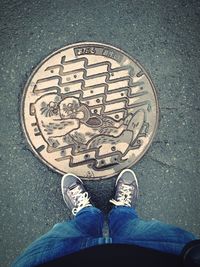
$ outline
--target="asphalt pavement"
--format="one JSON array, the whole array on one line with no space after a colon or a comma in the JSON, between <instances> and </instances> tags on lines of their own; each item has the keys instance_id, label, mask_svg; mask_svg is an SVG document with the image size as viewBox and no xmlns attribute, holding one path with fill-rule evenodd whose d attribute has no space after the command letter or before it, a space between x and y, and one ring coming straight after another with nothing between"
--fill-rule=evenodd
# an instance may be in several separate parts
<instances>
[{"instance_id":1,"label":"asphalt pavement","mask_svg":"<svg viewBox=\"0 0 200 267\"><path fill-rule=\"evenodd\" d=\"M160 120L158 130L151 147L141 160L133 167L139 180L140 196L137 207L138 214L145 219L156 219L182 227L200 237L200 160L199 156L200 138L200 96L199 92L200 78L200 65L199 61L200 53L200 2L196 0L171 0L133 1L85 0L30 1L20 0L16 1L0 0L0 68L1 72L0 91L1 132L0 147L0 164L1 168L0 189L0 220L1 224L0 239L0 267L7 267L28 244L51 228L55 223L68 219L70 215L62 199L60 185L61 175L54 172L46 166L32 153L23 133L20 121L20 105L23 88L30 74L40 61L55 50L72 43L84 41L92 41L110 44L120 48L136 59L144 66L154 82L158 95L160 110ZM93 202L107 214L110 208L107 201L113 196L115 177L102 181L86 181L85 185L92 196Z\"/></svg>"}]
</instances>

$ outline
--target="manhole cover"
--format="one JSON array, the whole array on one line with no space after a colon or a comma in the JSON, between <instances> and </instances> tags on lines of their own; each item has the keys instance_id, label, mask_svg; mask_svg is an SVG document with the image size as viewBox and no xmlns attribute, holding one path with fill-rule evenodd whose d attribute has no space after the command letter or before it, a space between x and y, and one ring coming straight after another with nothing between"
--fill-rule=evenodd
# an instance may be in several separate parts
<instances>
[{"instance_id":1,"label":"manhole cover","mask_svg":"<svg viewBox=\"0 0 200 267\"><path fill-rule=\"evenodd\" d=\"M106 178L114 175L123 169L132 166L143 156L153 139L158 122L158 104L154 85L142 66L123 51L109 45L97 43L77 43L63 48L53 53L42 61L30 77L24 89L22 104L22 123L27 139L36 155L48 166L62 174L70 172L86 179Z\"/></svg>"}]
</instances>

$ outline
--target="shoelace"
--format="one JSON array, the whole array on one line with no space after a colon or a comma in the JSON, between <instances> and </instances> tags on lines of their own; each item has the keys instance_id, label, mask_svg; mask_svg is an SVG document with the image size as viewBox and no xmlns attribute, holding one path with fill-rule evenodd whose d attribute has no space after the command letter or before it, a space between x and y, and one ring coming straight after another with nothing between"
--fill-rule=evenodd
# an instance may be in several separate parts
<instances>
[{"instance_id":1,"label":"shoelace","mask_svg":"<svg viewBox=\"0 0 200 267\"><path fill-rule=\"evenodd\" d=\"M75 188L71 190L71 194L73 198L77 203L76 207L72 209L72 213L74 216L83 208L89 206L93 206L90 203L90 198L88 196L88 192L82 192L80 188L79 187L75 187Z\"/></svg>"},{"instance_id":2,"label":"shoelace","mask_svg":"<svg viewBox=\"0 0 200 267\"><path fill-rule=\"evenodd\" d=\"M132 187L128 185L122 184L121 192L120 192L118 197L117 200L113 199L110 200L111 203L117 206L127 206L131 207L132 193Z\"/></svg>"}]
</instances>

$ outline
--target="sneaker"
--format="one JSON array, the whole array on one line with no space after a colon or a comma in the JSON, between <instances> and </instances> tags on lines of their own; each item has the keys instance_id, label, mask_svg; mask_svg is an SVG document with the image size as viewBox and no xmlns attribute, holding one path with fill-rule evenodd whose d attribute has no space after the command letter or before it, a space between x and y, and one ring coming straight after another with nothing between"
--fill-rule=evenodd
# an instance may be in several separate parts
<instances>
[{"instance_id":1,"label":"sneaker","mask_svg":"<svg viewBox=\"0 0 200 267\"><path fill-rule=\"evenodd\" d=\"M89 198L88 193L84 188L82 180L75 175L70 173L67 174L66 174L62 177L61 186L61 187L63 198L67 206L72 212L73 215L75 216L81 209L85 207L92 206L92 204L90 202L90 196Z\"/></svg>"},{"instance_id":2,"label":"sneaker","mask_svg":"<svg viewBox=\"0 0 200 267\"><path fill-rule=\"evenodd\" d=\"M132 170L128 169L124 169L119 175L116 181L116 187L115 198L109 201L113 204L117 206L124 206L131 207L135 207L136 202L138 198L139 189L138 188L138 182L135 174Z\"/></svg>"}]
</instances>

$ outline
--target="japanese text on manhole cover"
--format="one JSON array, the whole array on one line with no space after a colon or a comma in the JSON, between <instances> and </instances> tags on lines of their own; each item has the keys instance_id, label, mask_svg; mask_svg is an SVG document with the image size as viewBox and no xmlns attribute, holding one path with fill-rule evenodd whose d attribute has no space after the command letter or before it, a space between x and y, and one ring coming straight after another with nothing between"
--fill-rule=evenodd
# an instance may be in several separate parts
<instances>
[{"instance_id":1,"label":"japanese text on manhole cover","mask_svg":"<svg viewBox=\"0 0 200 267\"><path fill-rule=\"evenodd\" d=\"M94 179L111 177L125 168L132 166L143 156L150 144L155 134L158 122L158 104L154 85L142 66L135 60L123 51L112 46L98 43L77 43L63 48L55 52L42 61L30 77L24 89L22 104L22 124L28 141L36 155L47 165L62 174L70 172L86 179Z\"/></svg>"}]
</instances>

